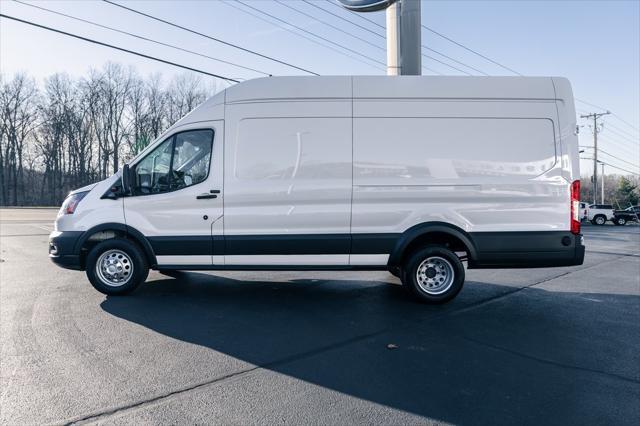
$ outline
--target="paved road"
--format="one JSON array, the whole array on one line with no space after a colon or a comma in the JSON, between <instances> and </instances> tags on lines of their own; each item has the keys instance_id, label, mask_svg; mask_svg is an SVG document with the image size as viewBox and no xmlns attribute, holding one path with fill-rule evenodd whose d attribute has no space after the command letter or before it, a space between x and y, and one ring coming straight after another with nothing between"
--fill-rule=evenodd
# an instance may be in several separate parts
<instances>
[{"instance_id":1,"label":"paved road","mask_svg":"<svg viewBox=\"0 0 640 426\"><path fill-rule=\"evenodd\" d=\"M53 266L46 257L47 235L55 212L44 210L4 210L0 212L1 422L7 424L94 422L101 424L143 423L294 424L413 424L436 423L481 424L640 424L640 226L585 227L588 248L585 265L572 268L468 271L468 282L458 298L444 307L423 306L410 301L387 273L274 273L268 272L186 273L176 280L151 272L149 282L130 297L105 297L92 289L81 272L66 271Z\"/></svg>"}]
</instances>

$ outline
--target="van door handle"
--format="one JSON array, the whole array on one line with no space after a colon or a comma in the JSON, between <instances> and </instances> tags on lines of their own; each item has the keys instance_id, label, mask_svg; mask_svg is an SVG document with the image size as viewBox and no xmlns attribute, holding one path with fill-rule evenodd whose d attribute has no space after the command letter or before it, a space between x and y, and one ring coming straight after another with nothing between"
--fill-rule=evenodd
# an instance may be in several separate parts
<instances>
[{"instance_id":1,"label":"van door handle","mask_svg":"<svg viewBox=\"0 0 640 426\"><path fill-rule=\"evenodd\" d=\"M217 195L213 194L209 194L205 193L206 194L201 194L196 197L198 199L212 199L217 198Z\"/></svg>"}]
</instances>

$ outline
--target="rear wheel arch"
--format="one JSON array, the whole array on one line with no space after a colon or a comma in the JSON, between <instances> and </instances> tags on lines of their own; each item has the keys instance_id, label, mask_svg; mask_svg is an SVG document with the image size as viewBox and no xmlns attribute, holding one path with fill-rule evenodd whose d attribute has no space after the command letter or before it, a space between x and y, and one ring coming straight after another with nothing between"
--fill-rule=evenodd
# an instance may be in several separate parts
<instances>
[{"instance_id":1,"label":"rear wheel arch","mask_svg":"<svg viewBox=\"0 0 640 426\"><path fill-rule=\"evenodd\" d=\"M104 223L91 228L85 232L78 240L75 245L74 252L80 255L81 264L84 270L86 257L91 248L103 241L116 238L121 238L126 239L136 244L145 256L147 263L151 268L158 264L150 243L142 233L131 227L121 223Z\"/></svg>"},{"instance_id":2,"label":"rear wheel arch","mask_svg":"<svg viewBox=\"0 0 640 426\"><path fill-rule=\"evenodd\" d=\"M471 262L477 258L476 253L476 248L470 235L465 231L454 225L443 222L428 222L413 226L402 234L389 258L389 267L396 267L401 266L406 258L416 251L428 245L441 245L455 252L464 251Z\"/></svg>"}]
</instances>

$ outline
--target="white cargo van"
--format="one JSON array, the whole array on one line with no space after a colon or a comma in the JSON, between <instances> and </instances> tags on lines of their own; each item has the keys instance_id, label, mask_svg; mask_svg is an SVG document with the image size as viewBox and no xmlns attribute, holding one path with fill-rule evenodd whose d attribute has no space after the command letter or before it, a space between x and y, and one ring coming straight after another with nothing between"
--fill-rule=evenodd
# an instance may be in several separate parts
<instances>
[{"instance_id":1,"label":"white cargo van","mask_svg":"<svg viewBox=\"0 0 640 426\"><path fill-rule=\"evenodd\" d=\"M64 201L50 238L49 257L61 267L84 270L95 289L107 294L121 294L133 290L146 279L149 268L160 270L388 270L400 277L408 291L422 301L437 303L452 299L463 286L466 260L468 268L519 268L581 265L584 255L579 213L579 164L573 96L569 82L564 78L379 76L339 77L273 77L244 82L220 92L179 121L119 172L104 181L74 191Z\"/></svg>"}]
</instances>

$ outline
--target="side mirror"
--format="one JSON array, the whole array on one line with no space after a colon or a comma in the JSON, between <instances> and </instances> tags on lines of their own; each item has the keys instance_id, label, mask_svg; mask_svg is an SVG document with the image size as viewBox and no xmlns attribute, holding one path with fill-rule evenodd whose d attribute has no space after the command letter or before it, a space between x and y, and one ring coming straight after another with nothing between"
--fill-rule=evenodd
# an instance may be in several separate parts
<instances>
[{"instance_id":1,"label":"side mirror","mask_svg":"<svg viewBox=\"0 0 640 426\"><path fill-rule=\"evenodd\" d=\"M122 172L122 178L121 176L123 194L128 195L132 193L132 185L131 172L130 168L128 164L124 164Z\"/></svg>"}]
</instances>

